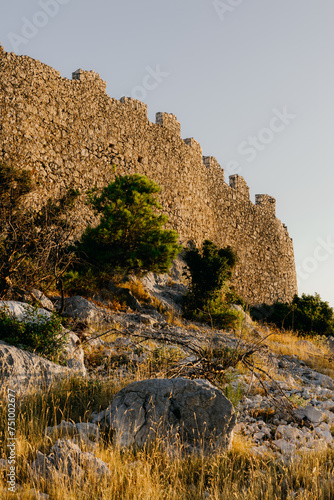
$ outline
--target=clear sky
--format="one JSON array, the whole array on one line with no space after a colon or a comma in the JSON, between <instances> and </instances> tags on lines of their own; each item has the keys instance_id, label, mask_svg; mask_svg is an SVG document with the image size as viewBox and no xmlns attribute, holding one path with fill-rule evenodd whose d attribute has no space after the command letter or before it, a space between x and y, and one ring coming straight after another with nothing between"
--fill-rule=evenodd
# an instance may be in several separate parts
<instances>
[{"instance_id":1,"label":"clear sky","mask_svg":"<svg viewBox=\"0 0 334 500\"><path fill-rule=\"evenodd\" d=\"M133 96L148 104L149 118L153 121L157 111L175 113L182 124L182 138L193 137L201 143L204 155L215 156L225 170L225 178L236 172L243 176L250 186L252 201L256 193L273 195L277 200L277 215L287 226L294 243L298 280L299 294L317 292L334 307L334 229L332 220L334 209L333 163L334 159L334 72L333 57L334 35L334 0L67 0L12 0L1 5L0 40L6 50L36 58L60 71L62 76L70 78L73 71L79 68L97 71L108 84L107 91L111 97Z\"/></svg>"}]
</instances>

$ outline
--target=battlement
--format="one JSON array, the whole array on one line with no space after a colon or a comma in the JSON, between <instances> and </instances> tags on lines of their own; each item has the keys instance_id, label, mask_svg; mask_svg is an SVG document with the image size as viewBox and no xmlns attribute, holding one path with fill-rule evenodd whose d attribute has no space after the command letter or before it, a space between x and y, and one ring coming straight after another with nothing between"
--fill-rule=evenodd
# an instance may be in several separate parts
<instances>
[{"instance_id":1,"label":"battlement","mask_svg":"<svg viewBox=\"0 0 334 500\"><path fill-rule=\"evenodd\" d=\"M276 216L276 199L266 194L256 194L255 197L255 205L261 208L266 214L267 215L271 215Z\"/></svg>"},{"instance_id":2,"label":"battlement","mask_svg":"<svg viewBox=\"0 0 334 500\"><path fill-rule=\"evenodd\" d=\"M79 69L72 73L72 80L76 81L80 81L82 83L87 83L90 85L94 85L94 88L100 89L99 90L104 93L106 92L106 81L102 80L99 74L94 72L95 71L85 71L81 69Z\"/></svg>"},{"instance_id":3,"label":"battlement","mask_svg":"<svg viewBox=\"0 0 334 500\"><path fill-rule=\"evenodd\" d=\"M238 191L238 193L242 195L244 197L249 199L250 195L249 188L245 180L242 176L241 176L237 174L229 176L229 183L230 187Z\"/></svg>"},{"instance_id":4,"label":"battlement","mask_svg":"<svg viewBox=\"0 0 334 500\"><path fill-rule=\"evenodd\" d=\"M140 101L130 97L127 97L123 96L120 100L121 103L127 105L130 109L134 109L140 112L143 116L147 118L147 105Z\"/></svg>"},{"instance_id":5,"label":"battlement","mask_svg":"<svg viewBox=\"0 0 334 500\"><path fill-rule=\"evenodd\" d=\"M197 141L193 138L187 138L185 139L184 140L185 144L186 144L196 151L202 158L202 148L199 142Z\"/></svg>"},{"instance_id":6,"label":"battlement","mask_svg":"<svg viewBox=\"0 0 334 500\"><path fill-rule=\"evenodd\" d=\"M174 114L170 114L165 112L159 112L157 113L156 114L156 124L164 127L169 129L170 130L176 135L181 138L181 125L177 118Z\"/></svg>"},{"instance_id":7,"label":"battlement","mask_svg":"<svg viewBox=\"0 0 334 500\"><path fill-rule=\"evenodd\" d=\"M203 165L205 165L207 169L213 172L217 175L218 174L220 179L224 181L224 168L223 170L214 156L203 156L202 161L203 159Z\"/></svg>"}]
</instances>

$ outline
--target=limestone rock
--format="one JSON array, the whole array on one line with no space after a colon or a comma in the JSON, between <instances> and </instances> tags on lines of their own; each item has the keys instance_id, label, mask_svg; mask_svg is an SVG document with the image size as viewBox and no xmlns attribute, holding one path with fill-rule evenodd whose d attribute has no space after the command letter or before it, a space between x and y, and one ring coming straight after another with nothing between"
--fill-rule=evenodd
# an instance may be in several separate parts
<instances>
[{"instance_id":1,"label":"limestone rock","mask_svg":"<svg viewBox=\"0 0 334 500\"><path fill-rule=\"evenodd\" d=\"M313 424L318 424L323 420L325 416L323 412L317 409L310 405L309 405L304 408L299 408L296 412L297 416L302 419L306 417Z\"/></svg>"},{"instance_id":2,"label":"limestone rock","mask_svg":"<svg viewBox=\"0 0 334 500\"><path fill-rule=\"evenodd\" d=\"M231 306L231 310L232 310L239 313L242 319L242 322L244 326L252 327L254 325L253 321L249 315L245 312L241 306L236 304L232 304Z\"/></svg>"},{"instance_id":3,"label":"limestone rock","mask_svg":"<svg viewBox=\"0 0 334 500\"><path fill-rule=\"evenodd\" d=\"M334 352L334 338L333 336L329 336L327 339L327 346L331 352Z\"/></svg>"},{"instance_id":4,"label":"limestone rock","mask_svg":"<svg viewBox=\"0 0 334 500\"><path fill-rule=\"evenodd\" d=\"M141 279L142 282L150 294L161 302L167 309L172 310L178 313L182 313L182 304L184 295L187 293L187 288L182 277L183 273L186 268L184 261L179 257L173 261L173 264L169 274L158 274L151 272Z\"/></svg>"},{"instance_id":5,"label":"limestone rock","mask_svg":"<svg viewBox=\"0 0 334 500\"><path fill-rule=\"evenodd\" d=\"M39 385L44 386L51 384L53 380L64 377L69 376L70 370L66 367L60 366L34 354L17 348L0 341L0 379L7 385L18 390L25 388L30 385L33 386Z\"/></svg>"},{"instance_id":6,"label":"limestone rock","mask_svg":"<svg viewBox=\"0 0 334 500\"><path fill-rule=\"evenodd\" d=\"M106 322L109 320L107 312L103 308L99 307L93 303L84 298L80 296L74 296L66 299L65 300L64 316L72 318L89 325L94 325Z\"/></svg>"},{"instance_id":7,"label":"limestone rock","mask_svg":"<svg viewBox=\"0 0 334 500\"><path fill-rule=\"evenodd\" d=\"M222 446L227 448L231 445L232 434L236 421L236 416L232 404L221 391L205 380L190 380L182 378L174 379L157 379L134 382L120 391L106 410L95 416L94 422L99 422L115 431L115 440L121 447L133 445L140 447L150 443L157 437L168 436L171 445L179 439L187 445L193 448L198 446L206 448L212 446Z\"/></svg>"},{"instance_id":8,"label":"limestone rock","mask_svg":"<svg viewBox=\"0 0 334 500\"><path fill-rule=\"evenodd\" d=\"M48 318L52 314L44 309L39 309L35 310L33 306L22 302L12 301L0 301L0 309L5 309L8 314L15 318L19 321L23 321L28 318L30 321L34 321L38 322L39 317Z\"/></svg>"},{"instance_id":9,"label":"limestone rock","mask_svg":"<svg viewBox=\"0 0 334 500\"><path fill-rule=\"evenodd\" d=\"M93 450L97 447L100 439L100 431L98 426L94 424L85 422L75 423L71 422L63 421L59 425L47 427L44 434L48 437L71 437L72 441L79 445L85 444L88 449Z\"/></svg>"},{"instance_id":10,"label":"limestone rock","mask_svg":"<svg viewBox=\"0 0 334 500\"><path fill-rule=\"evenodd\" d=\"M312 342L305 340L302 339L302 340L297 341L296 345L300 346L300 348L306 351L310 354L321 355L323 355L323 350L315 346Z\"/></svg>"},{"instance_id":11,"label":"limestone rock","mask_svg":"<svg viewBox=\"0 0 334 500\"><path fill-rule=\"evenodd\" d=\"M289 442L284 439L277 439L279 440L274 440L273 443L280 451L283 455L293 455L295 451L296 447L294 443Z\"/></svg>"},{"instance_id":12,"label":"limestone rock","mask_svg":"<svg viewBox=\"0 0 334 500\"><path fill-rule=\"evenodd\" d=\"M44 295L43 292L42 292L38 290L34 289L30 292L32 296L36 301L37 301L43 309L46 309L53 312L54 308L53 302Z\"/></svg>"},{"instance_id":13,"label":"limestone rock","mask_svg":"<svg viewBox=\"0 0 334 500\"><path fill-rule=\"evenodd\" d=\"M106 475L111 475L111 472L106 463L94 455L90 452L82 452L79 446L71 441L59 439L52 447L48 456L44 455L43 453L37 452L36 460L29 467L32 478L40 478L41 476L49 480L56 476L61 479L65 477L69 479L84 480L88 471L93 472L96 476L101 478Z\"/></svg>"},{"instance_id":14,"label":"limestone rock","mask_svg":"<svg viewBox=\"0 0 334 500\"><path fill-rule=\"evenodd\" d=\"M71 331L67 330L67 342L64 347L64 351L66 358L66 363L67 367L74 371L79 375L86 376L87 372L84 362L84 352L81 346L81 343L79 337Z\"/></svg>"}]
</instances>

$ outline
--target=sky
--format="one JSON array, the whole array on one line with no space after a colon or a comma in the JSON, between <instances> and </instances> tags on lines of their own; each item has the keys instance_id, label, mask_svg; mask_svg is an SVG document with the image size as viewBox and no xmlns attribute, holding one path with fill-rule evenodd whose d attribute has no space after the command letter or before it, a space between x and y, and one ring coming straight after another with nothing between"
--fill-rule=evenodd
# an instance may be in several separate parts
<instances>
[{"instance_id":1,"label":"sky","mask_svg":"<svg viewBox=\"0 0 334 500\"><path fill-rule=\"evenodd\" d=\"M1 5L0 41L6 50L33 57L57 69L64 77L71 78L72 72L79 68L96 71L107 83L107 94L118 99L125 95L139 99L148 105L149 118L155 122L155 113L161 111L175 114L181 123L182 138L193 137L200 142L205 156L215 156L225 172L225 179L236 173L243 176L249 185L253 203L256 194L269 194L277 199L277 215L287 226L294 243L299 295L317 293L334 308L334 230L332 219L334 208L333 184L334 140L334 70L333 59L334 37L334 0L145 0L12 0Z\"/></svg>"}]
</instances>

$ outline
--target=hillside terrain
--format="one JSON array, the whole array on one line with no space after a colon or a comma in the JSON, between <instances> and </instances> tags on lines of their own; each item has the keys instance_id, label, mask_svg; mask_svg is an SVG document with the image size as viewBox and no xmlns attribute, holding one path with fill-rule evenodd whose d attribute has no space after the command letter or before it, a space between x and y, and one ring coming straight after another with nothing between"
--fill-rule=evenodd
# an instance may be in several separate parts
<instances>
[{"instance_id":1,"label":"hillside terrain","mask_svg":"<svg viewBox=\"0 0 334 500\"><path fill-rule=\"evenodd\" d=\"M133 280L128 283L127 304L111 302L101 297L88 300L80 296L66 297L64 315L66 321L67 342L61 364L55 364L41 357L5 343L0 342L0 367L3 401L8 398L8 389L16 395L16 416L17 490L13 495L7 491L5 459L0 460L1 498L175 499L334 499L334 346L332 338L315 336L306 339L264 324L255 323L239 306L233 306L240 314L239 326L233 330L223 330L181 319L180 304L186 289L179 264L168 276L150 274L140 282ZM60 307L60 297L47 297L35 291L39 306L38 317ZM24 302L2 301L0 305L18 318L27 306ZM193 414L198 417L197 426L200 436L190 436L186 425ZM155 384L159 381L174 386L166 400ZM8 404L1 407L1 435L5 437ZM136 408L134 421L128 418L131 408ZM125 403L125 415L117 414ZM221 406L211 408L212 400ZM111 401L118 401L116 411ZM1 455L7 456L4 446Z\"/></svg>"}]
</instances>

